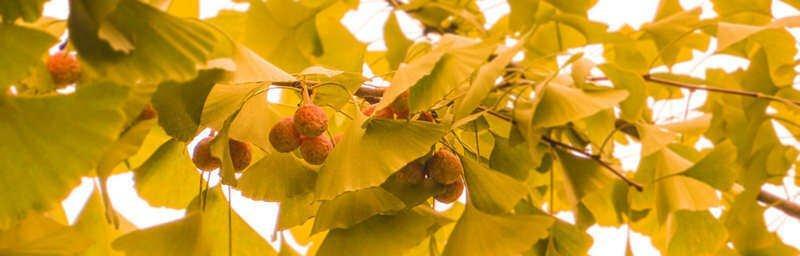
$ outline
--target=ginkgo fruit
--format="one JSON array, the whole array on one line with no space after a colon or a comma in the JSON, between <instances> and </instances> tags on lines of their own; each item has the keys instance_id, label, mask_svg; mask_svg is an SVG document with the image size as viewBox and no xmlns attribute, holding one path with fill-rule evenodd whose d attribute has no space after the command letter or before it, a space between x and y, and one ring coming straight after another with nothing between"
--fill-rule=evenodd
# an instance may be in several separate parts
<instances>
[{"instance_id":1,"label":"ginkgo fruit","mask_svg":"<svg viewBox=\"0 0 800 256\"><path fill-rule=\"evenodd\" d=\"M459 178L455 181L445 186L443 191L434 196L434 199L442 203L452 203L456 201L460 197L463 192L465 186L463 180Z\"/></svg>"},{"instance_id":2,"label":"ginkgo fruit","mask_svg":"<svg viewBox=\"0 0 800 256\"><path fill-rule=\"evenodd\" d=\"M198 169L205 171L210 171L219 168L221 162L219 158L213 156L211 152L211 144L214 138L213 136L208 136L197 143L194 149L192 157L193 162Z\"/></svg>"},{"instance_id":3,"label":"ginkgo fruit","mask_svg":"<svg viewBox=\"0 0 800 256\"><path fill-rule=\"evenodd\" d=\"M245 169L251 163L252 154L248 143L232 139L229 139L229 151L233 166L236 171L241 171Z\"/></svg>"},{"instance_id":4,"label":"ginkgo fruit","mask_svg":"<svg viewBox=\"0 0 800 256\"><path fill-rule=\"evenodd\" d=\"M305 161L311 164L318 165L323 163L332 149L333 149L333 145L330 140L324 135L313 137L307 137L303 138L301 143L300 148L301 155Z\"/></svg>"},{"instance_id":5,"label":"ginkgo fruit","mask_svg":"<svg viewBox=\"0 0 800 256\"><path fill-rule=\"evenodd\" d=\"M408 116L409 112L409 108L408 104L409 98L409 92L405 91L396 98L389 106L392 110L398 117L399 118L404 118Z\"/></svg>"},{"instance_id":6,"label":"ginkgo fruit","mask_svg":"<svg viewBox=\"0 0 800 256\"><path fill-rule=\"evenodd\" d=\"M297 109L294 115L293 120L295 129L302 135L308 137L316 137L322 134L327 129L328 119L324 110L320 107L313 104L305 104Z\"/></svg>"},{"instance_id":7,"label":"ginkgo fruit","mask_svg":"<svg viewBox=\"0 0 800 256\"><path fill-rule=\"evenodd\" d=\"M431 178L441 184L450 184L457 181L463 174L463 167L459 157L449 150L442 148L435 152L432 157L428 161L426 167Z\"/></svg>"},{"instance_id":8,"label":"ginkgo fruit","mask_svg":"<svg viewBox=\"0 0 800 256\"><path fill-rule=\"evenodd\" d=\"M376 106L373 104L371 104L361 109L361 111L364 115L369 116L371 116L375 111Z\"/></svg>"},{"instance_id":9,"label":"ginkgo fruit","mask_svg":"<svg viewBox=\"0 0 800 256\"><path fill-rule=\"evenodd\" d=\"M401 181L416 185L421 183L425 180L425 176L426 176L424 163L416 160L405 165L402 169L398 171L396 178Z\"/></svg>"},{"instance_id":10,"label":"ginkgo fruit","mask_svg":"<svg viewBox=\"0 0 800 256\"><path fill-rule=\"evenodd\" d=\"M154 107L150 104L146 104L138 116L136 120L139 121L149 120L157 117L157 112Z\"/></svg>"},{"instance_id":11,"label":"ginkgo fruit","mask_svg":"<svg viewBox=\"0 0 800 256\"><path fill-rule=\"evenodd\" d=\"M81 68L77 58L66 51L59 51L59 52L49 57L46 64L48 70L56 87L59 88L75 83L81 78Z\"/></svg>"},{"instance_id":12,"label":"ginkgo fruit","mask_svg":"<svg viewBox=\"0 0 800 256\"><path fill-rule=\"evenodd\" d=\"M427 112L422 112L419 117L418 120L423 121L430 122L434 122L435 118L431 111L429 112L425 111Z\"/></svg>"},{"instance_id":13,"label":"ginkgo fruit","mask_svg":"<svg viewBox=\"0 0 800 256\"><path fill-rule=\"evenodd\" d=\"M283 119L273 126L270 130L268 138L271 145L279 152L285 153L290 152L296 149L300 146L301 142L301 137L295 128L293 118L288 117Z\"/></svg>"}]
</instances>

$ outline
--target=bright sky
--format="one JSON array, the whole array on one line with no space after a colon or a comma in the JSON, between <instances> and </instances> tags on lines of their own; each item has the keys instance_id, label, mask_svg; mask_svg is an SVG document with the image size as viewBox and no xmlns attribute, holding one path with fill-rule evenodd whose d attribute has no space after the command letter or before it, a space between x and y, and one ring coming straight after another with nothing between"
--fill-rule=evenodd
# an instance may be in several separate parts
<instances>
[{"instance_id":1,"label":"bright sky","mask_svg":"<svg viewBox=\"0 0 800 256\"><path fill-rule=\"evenodd\" d=\"M112 204L123 216L141 229L181 218L185 211L151 207L139 197L133 187L132 173L124 173L110 178L109 185ZM612 30L627 25L638 27L653 18L659 0L600 0L589 13L590 19L608 24ZM362 0L360 8L346 15L342 22L363 42L368 43L370 49L384 49L381 39L383 25L391 10L384 0ZM250 200L233 191L233 209L256 230L277 248L277 241L272 241L278 207L276 203L269 203ZM594 226L588 230L595 240L589 254L596 255L624 255L627 228L606 228ZM748 66L747 60L726 56L716 56L707 58L714 49L707 52L695 52L698 60L678 65L672 71L702 77L706 68L721 68L729 70ZM765 219L770 229L777 232L784 241L800 249L800 222L770 208L765 215ZM84 178L83 183L62 203L71 223L93 190L94 179ZM662 113L655 118L660 122L682 118L687 99L662 102L650 102L651 106ZM201 17L212 17L221 9L245 10L248 4L235 4L227 0L202 0ZM509 11L509 7L504 0L478 0L478 4L484 12L490 24ZM659 255L647 237L632 233L631 244L636 255ZM638 162L638 145L620 147L616 155L623 159L623 169L634 170ZM66 19L68 12L68 0L53 0L45 5L45 15ZM709 0L681 0L684 8L702 7L704 17L716 17ZM413 25L407 16L398 13L403 30L409 38L421 38L422 30ZM773 4L773 14L778 17L799 15L798 11L777 0ZM786 192L782 187L768 186L764 187L777 195L793 195L795 201L799 201L800 189L792 185L786 186ZM598 63L602 62L602 48L588 46L584 51L587 57ZM695 108L703 104L705 97L704 92L698 92L691 98L690 107ZM781 142L800 147L800 143L790 137ZM572 220L571 214L558 214L561 218L568 221ZM788 132L778 127L782 138ZM297 244L287 235L288 242L292 245ZM799 38L800 32L795 30L793 34ZM692 112L689 118L700 113ZM784 183L791 184L791 177ZM212 184L216 184L216 180L212 179ZM711 211L717 215L720 211Z\"/></svg>"}]
</instances>

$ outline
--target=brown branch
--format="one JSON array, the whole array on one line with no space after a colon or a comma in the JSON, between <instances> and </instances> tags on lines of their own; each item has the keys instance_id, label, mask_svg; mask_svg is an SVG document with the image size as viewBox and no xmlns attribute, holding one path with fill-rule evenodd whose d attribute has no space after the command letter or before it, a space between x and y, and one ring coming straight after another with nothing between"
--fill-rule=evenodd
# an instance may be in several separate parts
<instances>
[{"instance_id":1,"label":"brown branch","mask_svg":"<svg viewBox=\"0 0 800 256\"><path fill-rule=\"evenodd\" d=\"M789 216L800 219L800 205L794 202L763 190L761 190L757 197L758 201L775 208L780 210Z\"/></svg>"},{"instance_id":2,"label":"brown branch","mask_svg":"<svg viewBox=\"0 0 800 256\"><path fill-rule=\"evenodd\" d=\"M660 84L668 86L683 88L693 90L702 90L712 92L722 93L756 98L769 100L783 103L796 106L800 106L800 101L792 100L780 97L765 94L756 92L741 90L712 87L703 86L692 84L669 80L652 76L652 75L647 74L642 77L647 81L654 82Z\"/></svg>"},{"instance_id":3,"label":"brown branch","mask_svg":"<svg viewBox=\"0 0 800 256\"><path fill-rule=\"evenodd\" d=\"M606 169L612 172L612 173L630 186L634 188L639 192L643 191L643 186L634 181L630 179L621 172L603 160L597 155L593 155L583 150L567 144L557 141L545 136L540 137L552 146L556 146L564 148L579 154L590 159L591 159Z\"/></svg>"}]
</instances>

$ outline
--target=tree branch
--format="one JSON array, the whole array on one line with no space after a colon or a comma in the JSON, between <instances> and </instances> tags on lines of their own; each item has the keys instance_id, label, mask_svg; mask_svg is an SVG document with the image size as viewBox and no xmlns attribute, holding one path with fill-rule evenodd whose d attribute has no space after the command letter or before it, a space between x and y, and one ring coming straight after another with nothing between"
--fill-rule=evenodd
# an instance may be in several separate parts
<instances>
[{"instance_id":1,"label":"tree branch","mask_svg":"<svg viewBox=\"0 0 800 256\"><path fill-rule=\"evenodd\" d=\"M783 103L797 107L800 107L800 101L792 100L780 97L750 91L731 89L712 87L703 86L669 80L652 76L652 75L647 74L643 76L644 80L668 86L683 88L693 90L702 90L712 92L723 93L769 100Z\"/></svg>"},{"instance_id":2,"label":"tree branch","mask_svg":"<svg viewBox=\"0 0 800 256\"><path fill-rule=\"evenodd\" d=\"M643 190L643 186L634 181L630 179L621 172L600 158L599 156L593 155L583 150L567 144L557 141L545 136L540 137L552 146L558 146L569 150L584 156L588 158L593 160L608 170L612 172L612 173L630 186L635 188L636 190L640 192Z\"/></svg>"}]
</instances>

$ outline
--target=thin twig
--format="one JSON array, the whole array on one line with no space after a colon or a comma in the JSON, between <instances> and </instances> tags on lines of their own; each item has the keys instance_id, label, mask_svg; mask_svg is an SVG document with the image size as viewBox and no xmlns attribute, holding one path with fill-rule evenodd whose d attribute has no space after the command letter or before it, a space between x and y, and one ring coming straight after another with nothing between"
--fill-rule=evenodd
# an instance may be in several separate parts
<instances>
[{"instance_id":1,"label":"thin twig","mask_svg":"<svg viewBox=\"0 0 800 256\"><path fill-rule=\"evenodd\" d=\"M654 82L659 84L693 90L702 90L712 92L723 93L769 100L783 103L800 108L800 101L788 99L756 92L741 90L723 88L703 86L692 84L669 80L652 76L648 74L642 77L647 81Z\"/></svg>"},{"instance_id":2,"label":"thin twig","mask_svg":"<svg viewBox=\"0 0 800 256\"><path fill-rule=\"evenodd\" d=\"M564 148L584 156L595 161L596 162L613 173L614 175L618 177L630 186L641 192L643 190L643 186L634 181L630 179L618 170L597 156L591 154L585 151L570 145L557 141L545 136L540 137L552 146L556 146Z\"/></svg>"}]
</instances>

